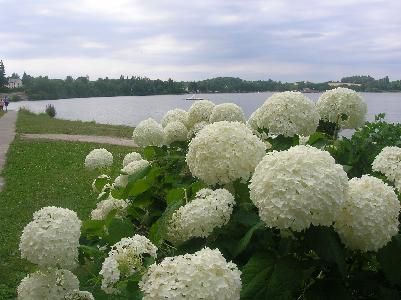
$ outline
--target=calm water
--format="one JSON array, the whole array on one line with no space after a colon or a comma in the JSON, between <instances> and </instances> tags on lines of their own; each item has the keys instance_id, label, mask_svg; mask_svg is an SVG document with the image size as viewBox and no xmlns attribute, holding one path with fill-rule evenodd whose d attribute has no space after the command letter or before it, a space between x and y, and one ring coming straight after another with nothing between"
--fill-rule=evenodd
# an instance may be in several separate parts
<instances>
[{"instance_id":1,"label":"calm water","mask_svg":"<svg viewBox=\"0 0 401 300\"><path fill-rule=\"evenodd\" d=\"M35 112L43 112L47 104L53 104L56 109L58 118L73 120L94 121L107 124L122 124L134 126L146 118L152 117L159 121L166 112L171 109L180 108L187 110L194 101L184 99L191 95L158 95L154 96L135 96L113 97L79 98L71 99L36 101L25 101L14 103L10 103L10 109L17 109L21 106L26 107ZM374 115L382 112L386 113L386 120L393 122L401 122L401 93L360 93L368 105L368 119L372 120ZM247 117L267 99L273 93L269 92L263 93L231 94L202 94L196 95L210 100L217 104L228 102L232 102L237 104L242 107ZM319 93L305 94L311 99L315 101L320 97Z\"/></svg>"}]
</instances>

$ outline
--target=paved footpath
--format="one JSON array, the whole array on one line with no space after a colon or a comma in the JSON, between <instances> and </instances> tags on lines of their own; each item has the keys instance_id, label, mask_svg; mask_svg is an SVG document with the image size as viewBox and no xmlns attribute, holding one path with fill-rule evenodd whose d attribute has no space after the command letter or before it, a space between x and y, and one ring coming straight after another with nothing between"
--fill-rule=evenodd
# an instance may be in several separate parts
<instances>
[{"instance_id":1,"label":"paved footpath","mask_svg":"<svg viewBox=\"0 0 401 300\"><path fill-rule=\"evenodd\" d=\"M21 137L25 139L41 139L54 140L71 141L86 142L103 144L107 144L120 145L122 146L137 147L132 139L127 139L115 137L103 136L81 135L56 134L55 134L21 134Z\"/></svg>"},{"instance_id":2,"label":"paved footpath","mask_svg":"<svg viewBox=\"0 0 401 300\"><path fill-rule=\"evenodd\" d=\"M9 111L0 118L0 174L4 167L6 160L6 156L9 146L13 140L15 136L15 125L17 117L17 111ZM0 175L0 191L1 191L4 185L4 180Z\"/></svg>"}]
</instances>

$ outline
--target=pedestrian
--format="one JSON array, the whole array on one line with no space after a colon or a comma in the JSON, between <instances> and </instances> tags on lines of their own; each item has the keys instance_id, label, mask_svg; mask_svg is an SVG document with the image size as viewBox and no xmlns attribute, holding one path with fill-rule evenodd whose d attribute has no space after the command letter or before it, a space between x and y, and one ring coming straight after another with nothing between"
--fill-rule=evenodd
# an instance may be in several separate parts
<instances>
[{"instance_id":1,"label":"pedestrian","mask_svg":"<svg viewBox=\"0 0 401 300\"><path fill-rule=\"evenodd\" d=\"M5 95L4 104L6 111L8 111L9 99L9 98L10 97L6 96Z\"/></svg>"},{"instance_id":2,"label":"pedestrian","mask_svg":"<svg viewBox=\"0 0 401 300\"><path fill-rule=\"evenodd\" d=\"M0 111L3 111L4 103L5 103L3 99L1 99L0 102Z\"/></svg>"}]
</instances>

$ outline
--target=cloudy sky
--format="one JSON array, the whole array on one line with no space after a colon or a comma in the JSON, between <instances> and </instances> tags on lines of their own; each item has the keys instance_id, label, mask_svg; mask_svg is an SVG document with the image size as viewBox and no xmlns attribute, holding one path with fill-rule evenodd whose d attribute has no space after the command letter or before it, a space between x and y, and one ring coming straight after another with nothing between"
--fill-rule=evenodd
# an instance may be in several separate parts
<instances>
[{"instance_id":1,"label":"cloudy sky","mask_svg":"<svg viewBox=\"0 0 401 300\"><path fill-rule=\"evenodd\" d=\"M182 1L176 0L0 0L0 58L4 61L8 75L13 72L61 78L71 76L89 75L91 79L108 76L113 79L121 74L147 76L153 78L184 80L194 80L220 76L234 76L246 79L269 79L292 81L302 80L321 81L338 79L345 75L368 74L378 78L389 74L391 80L401 79L401 0L393 0L214 0Z\"/></svg>"}]
</instances>

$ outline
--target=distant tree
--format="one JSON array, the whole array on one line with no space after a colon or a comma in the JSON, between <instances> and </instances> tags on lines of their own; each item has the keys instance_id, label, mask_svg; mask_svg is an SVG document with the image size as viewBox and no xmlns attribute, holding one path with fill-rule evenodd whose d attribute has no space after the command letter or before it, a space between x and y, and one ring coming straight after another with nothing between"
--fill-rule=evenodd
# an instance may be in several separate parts
<instances>
[{"instance_id":1,"label":"distant tree","mask_svg":"<svg viewBox=\"0 0 401 300\"><path fill-rule=\"evenodd\" d=\"M20 78L19 74L15 73L11 73L13 74L9 77L12 79L20 79Z\"/></svg>"},{"instance_id":2,"label":"distant tree","mask_svg":"<svg viewBox=\"0 0 401 300\"><path fill-rule=\"evenodd\" d=\"M2 60L0 60L0 88L3 87L8 84L8 81L5 75L5 68Z\"/></svg>"}]
</instances>

